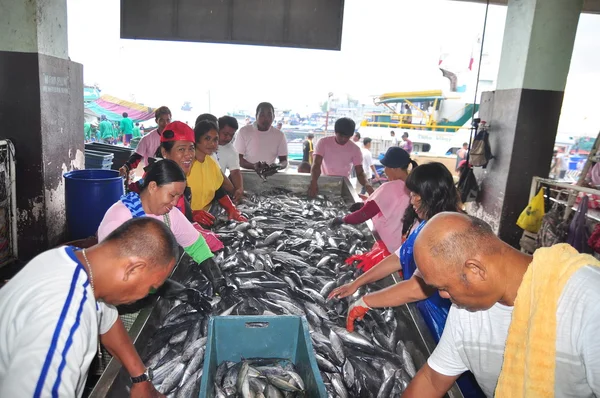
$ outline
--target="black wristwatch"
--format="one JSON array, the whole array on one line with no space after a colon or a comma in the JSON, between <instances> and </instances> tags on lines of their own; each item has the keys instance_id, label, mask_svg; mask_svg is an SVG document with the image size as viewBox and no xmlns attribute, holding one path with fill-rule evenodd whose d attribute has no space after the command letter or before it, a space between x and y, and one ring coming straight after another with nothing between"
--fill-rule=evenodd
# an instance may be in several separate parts
<instances>
[{"instance_id":1,"label":"black wristwatch","mask_svg":"<svg viewBox=\"0 0 600 398\"><path fill-rule=\"evenodd\" d=\"M130 378L133 384L134 383L139 383L148 381L152 381L153 377L153 373L151 368L147 368L143 374L139 376Z\"/></svg>"}]
</instances>

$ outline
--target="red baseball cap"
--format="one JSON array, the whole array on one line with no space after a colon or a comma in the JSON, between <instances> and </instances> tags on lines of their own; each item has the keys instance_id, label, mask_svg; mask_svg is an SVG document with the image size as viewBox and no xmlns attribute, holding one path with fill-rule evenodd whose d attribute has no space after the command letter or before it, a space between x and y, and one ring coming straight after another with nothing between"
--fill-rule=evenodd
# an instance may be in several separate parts
<instances>
[{"instance_id":1,"label":"red baseball cap","mask_svg":"<svg viewBox=\"0 0 600 398\"><path fill-rule=\"evenodd\" d=\"M195 142L195 135L193 130L186 124L177 120L166 125L161 135L160 142L182 141L186 141Z\"/></svg>"}]
</instances>

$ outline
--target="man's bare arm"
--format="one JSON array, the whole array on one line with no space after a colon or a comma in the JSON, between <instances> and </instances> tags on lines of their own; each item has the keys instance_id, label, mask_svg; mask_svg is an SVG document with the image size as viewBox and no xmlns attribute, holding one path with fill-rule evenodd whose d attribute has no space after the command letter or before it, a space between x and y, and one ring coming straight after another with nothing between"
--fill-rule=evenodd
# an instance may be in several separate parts
<instances>
[{"instance_id":1,"label":"man's bare arm","mask_svg":"<svg viewBox=\"0 0 600 398\"><path fill-rule=\"evenodd\" d=\"M443 397L459 376L445 376L435 371L426 363L419 371L410 383L408 387L402 395L403 398L434 398Z\"/></svg>"}]
</instances>

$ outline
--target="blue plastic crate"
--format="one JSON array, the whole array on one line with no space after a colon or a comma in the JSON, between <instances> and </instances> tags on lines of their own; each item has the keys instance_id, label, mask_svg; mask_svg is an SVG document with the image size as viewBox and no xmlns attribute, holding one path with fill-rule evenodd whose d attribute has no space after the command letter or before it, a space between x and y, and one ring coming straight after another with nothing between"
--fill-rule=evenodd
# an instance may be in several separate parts
<instances>
[{"instance_id":1,"label":"blue plastic crate","mask_svg":"<svg viewBox=\"0 0 600 398\"><path fill-rule=\"evenodd\" d=\"M111 170L112 166L112 162L108 164L102 164L100 165L96 163L89 163L86 161L85 165L85 169L94 169Z\"/></svg>"},{"instance_id":2,"label":"blue plastic crate","mask_svg":"<svg viewBox=\"0 0 600 398\"><path fill-rule=\"evenodd\" d=\"M305 384L307 397L326 398L327 394L315 359L306 319L298 316L285 316L234 316L212 317L209 322L208 338L199 398L209 398L214 397L214 376L218 365L225 361L239 362L243 358L281 358L290 360L296 367Z\"/></svg>"},{"instance_id":3,"label":"blue plastic crate","mask_svg":"<svg viewBox=\"0 0 600 398\"><path fill-rule=\"evenodd\" d=\"M90 159L105 160L111 160L111 162L114 158L114 154L112 153L100 151L86 149L85 152L85 157Z\"/></svg>"}]
</instances>

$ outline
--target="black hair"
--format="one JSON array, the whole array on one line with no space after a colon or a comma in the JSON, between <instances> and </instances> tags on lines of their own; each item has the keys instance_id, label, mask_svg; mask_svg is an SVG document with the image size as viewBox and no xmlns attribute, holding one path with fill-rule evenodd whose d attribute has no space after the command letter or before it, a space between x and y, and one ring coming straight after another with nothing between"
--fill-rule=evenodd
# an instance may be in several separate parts
<instances>
[{"instance_id":1,"label":"black hair","mask_svg":"<svg viewBox=\"0 0 600 398\"><path fill-rule=\"evenodd\" d=\"M464 141L463 146L467 145L468 146L469 145L466 141L465 143Z\"/></svg>"},{"instance_id":2,"label":"black hair","mask_svg":"<svg viewBox=\"0 0 600 398\"><path fill-rule=\"evenodd\" d=\"M405 182L407 188L412 192L420 196L420 209L424 214L426 220L430 219L437 214L443 212L458 212L460 204L459 194L452 175L444 164L437 162L423 164L413 169ZM403 234L409 231L415 220L418 218L413 206L409 206L405 212L403 219Z\"/></svg>"},{"instance_id":3,"label":"black hair","mask_svg":"<svg viewBox=\"0 0 600 398\"><path fill-rule=\"evenodd\" d=\"M308 135L307 133L307 138L310 139L314 138L314 134L310 133Z\"/></svg>"},{"instance_id":4,"label":"black hair","mask_svg":"<svg viewBox=\"0 0 600 398\"><path fill-rule=\"evenodd\" d=\"M361 138L361 134L359 132L355 132L354 135L358 137L359 140Z\"/></svg>"},{"instance_id":5,"label":"black hair","mask_svg":"<svg viewBox=\"0 0 600 398\"><path fill-rule=\"evenodd\" d=\"M173 262L179 256L179 250L177 241L169 227L162 221L149 217L138 217L129 220L122 224L109 234L100 245L113 244L118 248L120 257L138 257L147 260L150 265L165 268Z\"/></svg>"},{"instance_id":6,"label":"black hair","mask_svg":"<svg viewBox=\"0 0 600 398\"><path fill-rule=\"evenodd\" d=\"M122 118L127 118L128 117L128 113L127 112L123 112L122 116L124 117Z\"/></svg>"},{"instance_id":7,"label":"black hair","mask_svg":"<svg viewBox=\"0 0 600 398\"><path fill-rule=\"evenodd\" d=\"M201 121L197 123L194 129L195 137L195 141L198 142L200 141L201 137L208 133L210 131L215 129L218 133L219 129L216 123L210 120L201 120Z\"/></svg>"},{"instance_id":8,"label":"black hair","mask_svg":"<svg viewBox=\"0 0 600 398\"><path fill-rule=\"evenodd\" d=\"M407 137L408 139L409 135L408 132L404 132L402 136L403 137Z\"/></svg>"},{"instance_id":9,"label":"black hair","mask_svg":"<svg viewBox=\"0 0 600 398\"><path fill-rule=\"evenodd\" d=\"M205 113L198 116L195 122L195 126L196 125L202 121L211 121L218 125L218 121L217 117L209 113Z\"/></svg>"},{"instance_id":10,"label":"black hair","mask_svg":"<svg viewBox=\"0 0 600 398\"><path fill-rule=\"evenodd\" d=\"M369 145L372 141L372 139L368 137L367 137L363 139L363 145L365 146Z\"/></svg>"},{"instance_id":11,"label":"black hair","mask_svg":"<svg viewBox=\"0 0 600 398\"><path fill-rule=\"evenodd\" d=\"M391 131L390 134L395 135L395 132L393 131Z\"/></svg>"},{"instance_id":12,"label":"black hair","mask_svg":"<svg viewBox=\"0 0 600 398\"><path fill-rule=\"evenodd\" d=\"M175 141L169 141L165 142L162 142L160 145L159 149L157 150L157 154L161 156L162 157L161 153L160 155L160 150L161 148L165 149L165 150L168 154L172 149L174 147Z\"/></svg>"},{"instance_id":13,"label":"black hair","mask_svg":"<svg viewBox=\"0 0 600 398\"><path fill-rule=\"evenodd\" d=\"M140 190L143 191L148 187L151 182L155 182L159 186L161 186L175 182L186 182L186 175L177 163L168 159L155 162L151 165L143 179L144 183Z\"/></svg>"},{"instance_id":14,"label":"black hair","mask_svg":"<svg viewBox=\"0 0 600 398\"><path fill-rule=\"evenodd\" d=\"M136 122L135 125L138 126L139 124L139 122Z\"/></svg>"},{"instance_id":15,"label":"black hair","mask_svg":"<svg viewBox=\"0 0 600 398\"><path fill-rule=\"evenodd\" d=\"M351 137L355 132L355 123L352 119L345 117L338 119L335 123L334 128L335 132L347 137Z\"/></svg>"},{"instance_id":16,"label":"black hair","mask_svg":"<svg viewBox=\"0 0 600 398\"><path fill-rule=\"evenodd\" d=\"M167 115L172 116L171 112L169 108L165 106L161 106L155 110L155 120L157 120L163 115Z\"/></svg>"},{"instance_id":17,"label":"black hair","mask_svg":"<svg viewBox=\"0 0 600 398\"><path fill-rule=\"evenodd\" d=\"M257 117L261 109L266 108L270 108L274 115L275 111L274 108L272 104L268 102L262 102L257 106L256 111L256 115Z\"/></svg>"},{"instance_id":18,"label":"black hair","mask_svg":"<svg viewBox=\"0 0 600 398\"><path fill-rule=\"evenodd\" d=\"M224 128L222 127L228 126L232 128L237 131L239 127L239 125L237 119L231 116L223 116L218 119L218 124L219 128Z\"/></svg>"}]
</instances>

